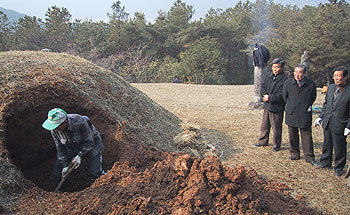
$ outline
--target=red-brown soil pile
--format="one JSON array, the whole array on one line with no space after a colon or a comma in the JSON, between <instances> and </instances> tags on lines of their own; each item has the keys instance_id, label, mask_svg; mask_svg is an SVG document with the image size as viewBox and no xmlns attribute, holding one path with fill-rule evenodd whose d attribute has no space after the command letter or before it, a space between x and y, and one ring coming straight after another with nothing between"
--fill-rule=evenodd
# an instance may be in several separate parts
<instances>
[{"instance_id":1,"label":"red-brown soil pile","mask_svg":"<svg viewBox=\"0 0 350 215\"><path fill-rule=\"evenodd\" d=\"M181 155L162 152L154 150L139 149L135 144L135 150L127 160L115 163L110 171L86 189L79 192L58 194L43 191L35 186L31 187L17 208L16 214L107 214L111 215L128 214L176 214L180 215L201 214L316 214L318 213L302 205L287 194L288 188L284 185L267 182L259 178L254 170L247 170L243 167L231 168L223 166L216 157L208 157L203 160L194 158L187 154Z\"/></svg>"}]
</instances>

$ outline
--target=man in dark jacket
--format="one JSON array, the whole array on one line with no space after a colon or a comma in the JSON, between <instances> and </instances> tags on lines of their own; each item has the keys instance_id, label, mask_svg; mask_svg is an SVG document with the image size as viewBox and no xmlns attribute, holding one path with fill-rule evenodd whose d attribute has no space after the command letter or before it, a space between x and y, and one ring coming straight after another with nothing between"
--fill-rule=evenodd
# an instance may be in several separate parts
<instances>
[{"instance_id":1,"label":"man in dark jacket","mask_svg":"<svg viewBox=\"0 0 350 215\"><path fill-rule=\"evenodd\" d=\"M315 160L311 127L312 123L312 105L316 98L316 84L310 79L306 77L306 69L304 65L300 64L295 67L293 75L294 77L286 81L283 87L283 93L282 91L283 98L286 103L285 114L285 123L288 125L289 141L291 160L296 160L300 159L299 138L299 132L300 130L301 142L305 161L312 164L312 165L317 166Z\"/></svg>"},{"instance_id":2,"label":"man in dark jacket","mask_svg":"<svg viewBox=\"0 0 350 215\"><path fill-rule=\"evenodd\" d=\"M56 162L55 175L57 185L60 180L68 171L69 162L75 163L75 168L78 168L81 163L81 158L86 157L88 161L88 168L90 175L94 180L105 174L102 168L102 151L104 148L100 134L91 122L88 117L77 114L68 114L60 108L54 108L48 112L48 119L41 125L46 129L50 131L57 149L57 155L58 161Z\"/></svg>"},{"instance_id":3,"label":"man in dark jacket","mask_svg":"<svg viewBox=\"0 0 350 215\"><path fill-rule=\"evenodd\" d=\"M267 63L270 58L270 53L268 49L264 46L257 43L256 43L253 50L253 62L254 66L256 66L260 68L264 68L267 64Z\"/></svg>"},{"instance_id":4,"label":"man in dark jacket","mask_svg":"<svg viewBox=\"0 0 350 215\"><path fill-rule=\"evenodd\" d=\"M284 60L280 58L277 58L272 61L272 73L265 78L262 85L263 105L264 109L259 141L255 146L267 146L268 144L270 130L272 126L273 134L273 143L275 147L273 149L275 152L280 150L282 135L282 128L283 114L285 106L285 103L282 97L282 91L284 83L288 78L284 73L283 69L285 64Z\"/></svg>"},{"instance_id":5,"label":"man in dark jacket","mask_svg":"<svg viewBox=\"0 0 350 215\"><path fill-rule=\"evenodd\" d=\"M321 124L324 130L324 143L322 149L322 153L319 164L319 167L324 168L331 168L332 163L333 147L335 152L334 164L335 175L339 176L343 175L343 171L346 161L346 153L347 145L346 138L350 131L350 88L347 82L348 74L348 70L342 66L334 69L333 74L334 84L330 84L326 96L321 113L314 123L315 127Z\"/></svg>"}]
</instances>

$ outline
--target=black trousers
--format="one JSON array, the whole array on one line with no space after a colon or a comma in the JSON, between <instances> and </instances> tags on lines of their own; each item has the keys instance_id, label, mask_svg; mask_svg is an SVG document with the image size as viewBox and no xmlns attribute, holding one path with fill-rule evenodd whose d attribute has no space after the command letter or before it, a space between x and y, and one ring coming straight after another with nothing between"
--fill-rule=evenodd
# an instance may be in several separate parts
<instances>
[{"instance_id":1,"label":"black trousers","mask_svg":"<svg viewBox=\"0 0 350 215\"><path fill-rule=\"evenodd\" d=\"M262 145L268 145L270 131L271 127L273 131L273 143L276 147L280 147L281 145L282 134L282 130L283 112L274 113L264 109L263 116L260 133L259 142Z\"/></svg>"},{"instance_id":2,"label":"black trousers","mask_svg":"<svg viewBox=\"0 0 350 215\"><path fill-rule=\"evenodd\" d=\"M335 163L334 168L335 170L342 169L344 168L346 161L346 153L347 145L346 138L347 137L342 134L335 134L329 126L327 126L327 127L324 131L324 142L322 148L322 154L320 159L320 163L323 165L327 165L331 166L332 162L333 152L333 147L335 152L334 163Z\"/></svg>"},{"instance_id":3,"label":"black trousers","mask_svg":"<svg viewBox=\"0 0 350 215\"><path fill-rule=\"evenodd\" d=\"M302 149L304 154L304 158L306 162L311 162L315 161L314 151L311 127L305 128L300 128L289 126L288 125L289 140L290 152L292 156L296 156L300 157L299 140L299 130L300 132Z\"/></svg>"}]
</instances>

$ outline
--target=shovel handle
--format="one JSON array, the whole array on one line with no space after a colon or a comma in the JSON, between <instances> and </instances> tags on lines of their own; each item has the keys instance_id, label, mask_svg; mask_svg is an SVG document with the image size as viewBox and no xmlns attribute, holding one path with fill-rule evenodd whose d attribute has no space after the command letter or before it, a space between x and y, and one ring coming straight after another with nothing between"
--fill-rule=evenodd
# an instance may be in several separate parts
<instances>
[{"instance_id":1,"label":"shovel handle","mask_svg":"<svg viewBox=\"0 0 350 215\"><path fill-rule=\"evenodd\" d=\"M70 174L78 165L79 164L71 162L68 167L68 169L67 173L63 176L62 176L61 180L55 189L54 192L57 192L62 185L66 179Z\"/></svg>"}]
</instances>

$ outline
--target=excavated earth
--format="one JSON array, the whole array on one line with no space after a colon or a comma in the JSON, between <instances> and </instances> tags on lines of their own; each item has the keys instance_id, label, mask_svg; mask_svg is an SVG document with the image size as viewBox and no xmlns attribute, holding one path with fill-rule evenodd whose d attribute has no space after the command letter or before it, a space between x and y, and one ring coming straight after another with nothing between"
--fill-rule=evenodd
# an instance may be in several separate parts
<instances>
[{"instance_id":1,"label":"excavated earth","mask_svg":"<svg viewBox=\"0 0 350 215\"><path fill-rule=\"evenodd\" d=\"M223 165L217 156L203 156L197 157L177 151L174 140L182 132L181 121L175 116L111 72L82 59L64 54L37 52L2 52L0 56L0 97L1 101L0 112L0 191L0 213L5 214L133 214L313 214L319 213L306 206L305 202L291 198L289 187L262 178L252 169L247 169L242 166L232 168ZM89 116L100 132L106 147L103 153L103 167L108 173L93 182L87 174L86 162L83 158L81 167L74 171L62 187L63 192L53 193L55 186L53 182L52 167L56 160L56 151L49 133L41 128L41 123L45 120L47 111L55 107L62 107L70 113L79 113Z\"/></svg>"}]
</instances>

